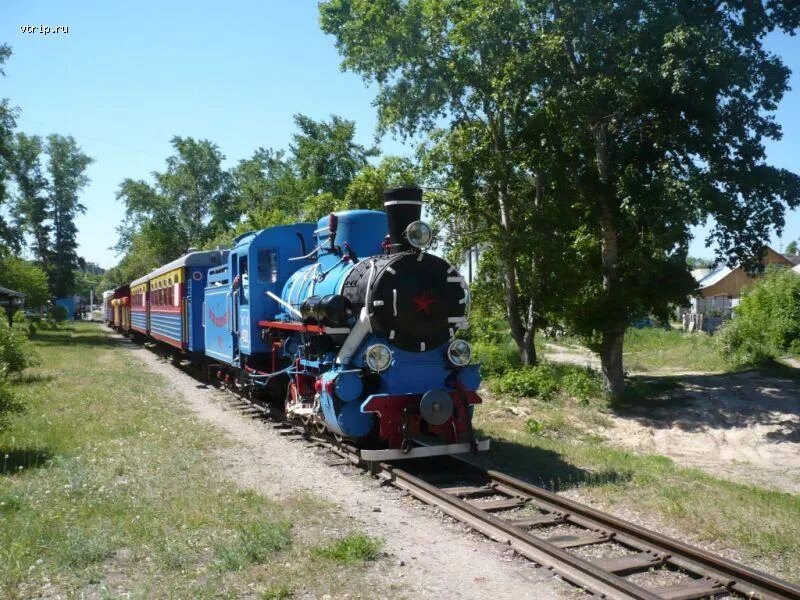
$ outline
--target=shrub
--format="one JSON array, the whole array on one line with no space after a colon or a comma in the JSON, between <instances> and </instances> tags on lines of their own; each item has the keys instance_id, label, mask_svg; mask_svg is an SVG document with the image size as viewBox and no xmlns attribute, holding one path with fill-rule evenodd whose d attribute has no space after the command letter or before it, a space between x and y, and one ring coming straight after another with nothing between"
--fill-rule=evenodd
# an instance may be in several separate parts
<instances>
[{"instance_id":1,"label":"shrub","mask_svg":"<svg viewBox=\"0 0 800 600\"><path fill-rule=\"evenodd\" d=\"M491 377L501 375L510 369L520 367L520 361L519 353L514 343L494 343L482 341L473 342L474 362L480 364L480 370L483 377Z\"/></svg>"},{"instance_id":2,"label":"shrub","mask_svg":"<svg viewBox=\"0 0 800 600\"><path fill-rule=\"evenodd\" d=\"M0 430L4 429L8 423L7 418L10 413L21 412L23 407L18 397L13 391L2 374L0 374Z\"/></svg>"},{"instance_id":3,"label":"shrub","mask_svg":"<svg viewBox=\"0 0 800 600\"><path fill-rule=\"evenodd\" d=\"M67 309L62 306L55 306L49 311L54 321L58 323L65 321L69 315Z\"/></svg>"},{"instance_id":4,"label":"shrub","mask_svg":"<svg viewBox=\"0 0 800 600\"><path fill-rule=\"evenodd\" d=\"M35 363L35 355L33 350L27 340L25 334L17 329L9 327L7 323L4 319L0 319L0 377L18 373Z\"/></svg>"},{"instance_id":5,"label":"shrub","mask_svg":"<svg viewBox=\"0 0 800 600\"><path fill-rule=\"evenodd\" d=\"M506 319L503 314L488 313L485 311L477 310L472 312L469 319L470 325L468 329L462 333L472 343L481 342L494 345L501 345L508 342L510 338L510 330Z\"/></svg>"},{"instance_id":6,"label":"shrub","mask_svg":"<svg viewBox=\"0 0 800 600\"><path fill-rule=\"evenodd\" d=\"M544 422L538 419L533 418L529 418L525 423L525 428L529 434L534 435L541 435L545 432L545 427Z\"/></svg>"},{"instance_id":7,"label":"shrub","mask_svg":"<svg viewBox=\"0 0 800 600\"><path fill-rule=\"evenodd\" d=\"M554 366L545 364L532 367L525 367L509 371L491 381L489 386L493 392L501 394L510 394L520 396L536 397L547 400L559 389L557 374Z\"/></svg>"},{"instance_id":8,"label":"shrub","mask_svg":"<svg viewBox=\"0 0 800 600\"><path fill-rule=\"evenodd\" d=\"M590 399L599 397L603 394L602 383L598 374L590 369L575 369L569 368L563 375L561 379L561 388L571 396L587 403Z\"/></svg>"},{"instance_id":9,"label":"shrub","mask_svg":"<svg viewBox=\"0 0 800 600\"><path fill-rule=\"evenodd\" d=\"M800 355L800 276L787 270L771 272L744 294L732 320L720 329L716 341L718 350L727 361L735 365L755 365L788 353Z\"/></svg>"},{"instance_id":10,"label":"shrub","mask_svg":"<svg viewBox=\"0 0 800 600\"><path fill-rule=\"evenodd\" d=\"M546 363L532 367L526 367L510 370L501 375L490 380L488 384L492 391L499 394L509 394L519 396L537 397L546 400L550 398L556 393L561 392L585 402L593 398L599 397L603 395L601 380L597 373L589 369L572 365Z\"/></svg>"}]
</instances>

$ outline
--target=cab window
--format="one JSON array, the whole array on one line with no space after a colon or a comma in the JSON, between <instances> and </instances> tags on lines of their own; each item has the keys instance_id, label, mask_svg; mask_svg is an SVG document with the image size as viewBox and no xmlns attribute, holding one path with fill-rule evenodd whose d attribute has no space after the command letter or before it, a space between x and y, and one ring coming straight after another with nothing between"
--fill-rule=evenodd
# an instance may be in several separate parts
<instances>
[{"instance_id":1,"label":"cab window","mask_svg":"<svg viewBox=\"0 0 800 600\"><path fill-rule=\"evenodd\" d=\"M276 283L278 280L278 272L277 251L272 249L262 249L258 251L258 279L259 283Z\"/></svg>"}]
</instances>

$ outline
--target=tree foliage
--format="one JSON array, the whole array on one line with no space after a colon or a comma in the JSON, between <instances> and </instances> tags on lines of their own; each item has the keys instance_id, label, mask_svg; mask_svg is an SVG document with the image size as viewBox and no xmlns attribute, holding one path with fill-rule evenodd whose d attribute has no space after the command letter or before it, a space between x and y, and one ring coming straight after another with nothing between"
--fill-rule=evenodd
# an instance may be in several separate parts
<instances>
[{"instance_id":1,"label":"tree foliage","mask_svg":"<svg viewBox=\"0 0 800 600\"><path fill-rule=\"evenodd\" d=\"M350 208L382 207L382 193L386 185L407 183L413 180L412 164L406 159L388 157L376 164L369 163L378 151L355 142L355 123L337 116L319 122L299 113L294 118L297 130L286 150L260 148L227 171L222 167L224 157L215 144L205 140L173 138L174 155L168 159L166 172L153 174L154 183L126 178L121 184L117 196L126 206L126 220L118 230L120 235L117 249L124 254L118 266L105 275L103 284L112 287L140 276L148 271L181 255L190 247L209 248L228 245L236 234L277 225L317 219L329 211Z\"/></svg>"},{"instance_id":2,"label":"tree foliage","mask_svg":"<svg viewBox=\"0 0 800 600\"><path fill-rule=\"evenodd\" d=\"M800 355L800 276L786 268L768 274L751 289L745 292L732 320L720 330L717 342L722 353L731 363L739 365L753 365L787 354Z\"/></svg>"},{"instance_id":3,"label":"tree foliage","mask_svg":"<svg viewBox=\"0 0 800 600\"><path fill-rule=\"evenodd\" d=\"M56 297L65 297L73 291L74 283L74 271L78 266L76 217L85 212L85 208L79 201L79 194L89 181L85 170L94 160L83 153L72 137L55 134L50 134L47 139L49 186L49 205L52 222L52 263L49 267L51 289Z\"/></svg>"},{"instance_id":4,"label":"tree foliage","mask_svg":"<svg viewBox=\"0 0 800 600\"><path fill-rule=\"evenodd\" d=\"M16 224L22 232L28 234L30 241L29 247L37 261L44 269L49 269L53 255L51 236L52 228L51 222L52 214L51 200L48 193L48 182L43 172L41 160L45 148L42 139L38 136L30 136L18 131L14 140L11 161L11 172L13 173L17 189L16 210Z\"/></svg>"},{"instance_id":5,"label":"tree foliage","mask_svg":"<svg viewBox=\"0 0 800 600\"><path fill-rule=\"evenodd\" d=\"M47 273L35 263L9 255L0 259L0 285L25 294L25 305L30 308L38 308L46 304L50 298Z\"/></svg>"},{"instance_id":6,"label":"tree foliage","mask_svg":"<svg viewBox=\"0 0 800 600\"><path fill-rule=\"evenodd\" d=\"M781 229L785 207L799 204L800 177L766 163L763 140L780 138L781 129L771 116L788 86L789 69L762 45L765 35L777 29L794 33L800 22L800 6L793 3L691 1L609 3L596 0L569 3L549 0L325 0L320 4L322 28L335 36L345 66L380 86L376 100L381 125L408 134L433 131L434 151L445 151L438 171L475 211L467 214L467 231L486 229L499 261L508 317L515 339L525 339L541 314L542 299L535 287L526 303L520 294L525 276L538 287L545 272L575 278L563 297L562 316L601 356L606 388L616 395L623 392L622 340L630 319L649 312L662 316L695 286L686 266L690 228L711 215L715 224L711 236L727 259L753 264L772 228ZM567 251L565 261L548 255L552 238ZM461 158L458 170L447 165L454 156ZM559 218L539 220L537 211ZM525 252L520 242L527 238L531 248Z\"/></svg>"},{"instance_id":7,"label":"tree foliage","mask_svg":"<svg viewBox=\"0 0 800 600\"><path fill-rule=\"evenodd\" d=\"M11 170L9 164L12 159L13 132L16 125L16 111L12 108L8 99L0 97L0 255L10 250L19 250L20 237L17 229L6 220L5 211L9 204L10 196L8 189L8 182ZM0 44L0 78L5 76L3 66L12 53L9 46L5 44Z\"/></svg>"}]
</instances>

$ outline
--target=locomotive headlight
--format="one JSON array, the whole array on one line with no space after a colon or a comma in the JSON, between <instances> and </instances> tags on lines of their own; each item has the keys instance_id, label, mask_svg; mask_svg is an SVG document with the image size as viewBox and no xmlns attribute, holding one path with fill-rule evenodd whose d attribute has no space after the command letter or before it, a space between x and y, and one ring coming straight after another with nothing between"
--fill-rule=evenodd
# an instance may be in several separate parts
<instances>
[{"instance_id":1,"label":"locomotive headlight","mask_svg":"<svg viewBox=\"0 0 800 600\"><path fill-rule=\"evenodd\" d=\"M431 244L433 237L433 233L431 227L426 223L422 221L413 221L406 227L405 235L410 245L418 249L422 249L426 248Z\"/></svg>"},{"instance_id":2,"label":"locomotive headlight","mask_svg":"<svg viewBox=\"0 0 800 600\"><path fill-rule=\"evenodd\" d=\"M468 365L471 359L472 349L468 342L459 339L452 342L448 347L447 352L447 356L449 360L454 366L461 367Z\"/></svg>"},{"instance_id":3,"label":"locomotive headlight","mask_svg":"<svg viewBox=\"0 0 800 600\"><path fill-rule=\"evenodd\" d=\"M390 365L392 358L392 353L389 347L383 344L375 344L368 348L365 355L365 360L369 368L377 372L381 372L387 369Z\"/></svg>"}]
</instances>

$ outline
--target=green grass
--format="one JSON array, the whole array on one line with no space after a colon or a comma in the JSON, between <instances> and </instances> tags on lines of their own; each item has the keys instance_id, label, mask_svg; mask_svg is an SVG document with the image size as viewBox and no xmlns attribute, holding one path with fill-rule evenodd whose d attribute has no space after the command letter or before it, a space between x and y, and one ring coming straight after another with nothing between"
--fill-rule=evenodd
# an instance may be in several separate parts
<instances>
[{"instance_id":1,"label":"green grass","mask_svg":"<svg viewBox=\"0 0 800 600\"><path fill-rule=\"evenodd\" d=\"M668 331L657 328L647 328L643 329L629 329L626 334L624 349L625 370L636 372L688 371L693 372L722 372L729 371L730 367L715 347L713 337L705 333L684 333L676 329Z\"/></svg>"},{"instance_id":2,"label":"green grass","mask_svg":"<svg viewBox=\"0 0 800 600\"><path fill-rule=\"evenodd\" d=\"M678 329L645 328L641 329L629 328L626 333L623 352L624 369L629 372L644 373L711 372L729 372L732 368L715 346L713 336L702 332L696 333L685 333ZM573 336L566 336L545 341L567 348L583 348L583 341Z\"/></svg>"},{"instance_id":3,"label":"green grass","mask_svg":"<svg viewBox=\"0 0 800 600\"><path fill-rule=\"evenodd\" d=\"M695 469L682 468L666 457L658 455L640 455L612 446L597 432L598 426L608 425L608 407L601 399L587 405L561 397L555 401L490 397L476 413L476 427L481 435L492 437L493 451L478 457L478 461L556 491L579 487L585 496L601 503L611 510L626 508L645 514L652 514L704 540L717 542L742 549L745 557L757 559L770 565L770 571L792 580L800 580L800 496L722 480Z\"/></svg>"},{"instance_id":4,"label":"green grass","mask_svg":"<svg viewBox=\"0 0 800 600\"><path fill-rule=\"evenodd\" d=\"M143 372L131 356L92 324L77 324L64 330L39 332L34 338L42 363L14 385L28 410L11 417L8 428L0 436L0 598L23 598L45 593L54 597L113 596L195 598L254 596L285 598L301 588L306 595L334 594L370 575L360 566L337 566L311 552L330 537L324 530L332 520L345 519L334 506L306 496L277 500L239 489L224 477L213 450L230 444L220 434L196 421L176 400L166 380Z\"/></svg>"},{"instance_id":5,"label":"green grass","mask_svg":"<svg viewBox=\"0 0 800 600\"><path fill-rule=\"evenodd\" d=\"M379 556L379 551L382 545L380 540L361 534L352 534L333 542L312 549L312 554L322 558L328 559L340 564L352 564L374 560Z\"/></svg>"}]
</instances>

